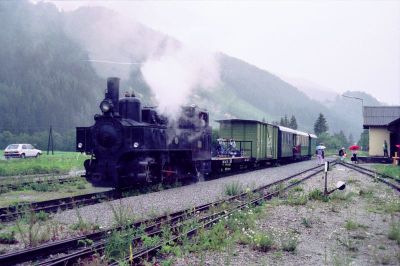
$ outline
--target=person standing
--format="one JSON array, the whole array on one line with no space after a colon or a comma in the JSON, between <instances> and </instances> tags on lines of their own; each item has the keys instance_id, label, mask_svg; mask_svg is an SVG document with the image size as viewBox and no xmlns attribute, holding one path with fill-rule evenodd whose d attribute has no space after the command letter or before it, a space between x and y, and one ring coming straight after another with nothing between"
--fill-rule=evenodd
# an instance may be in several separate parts
<instances>
[{"instance_id":1,"label":"person standing","mask_svg":"<svg viewBox=\"0 0 400 266\"><path fill-rule=\"evenodd\" d=\"M384 153L384 157L388 157L388 147L387 142L388 141L384 140L383 149Z\"/></svg>"},{"instance_id":2,"label":"person standing","mask_svg":"<svg viewBox=\"0 0 400 266\"><path fill-rule=\"evenodd\" d=\"M339 156L341 161L345 161L344 160L346 156L345 149L343 146L339 151Z\"/></svg>"},{"instance_id":3,"label":"person standing","mask_svg":"<svg viewBox=\"0 0 400 266\"><path fill-rule=\"evenodd\" d=\"M353 161L355 164L358 163L357 152L357 150L353 150L352 152L352 156L351 161Z\"/></svg>"},{"instance_id":4,"label":"person standing","mask_svg":"<svg viewBox=\"0 0 400 266\"><path fill-rule=\"evenodd\" d=\"M316 151L317 159L317 163L319 164L323 164L323 156L324 154L323 149L317 149Z\"/></svg>"}]
</instances>

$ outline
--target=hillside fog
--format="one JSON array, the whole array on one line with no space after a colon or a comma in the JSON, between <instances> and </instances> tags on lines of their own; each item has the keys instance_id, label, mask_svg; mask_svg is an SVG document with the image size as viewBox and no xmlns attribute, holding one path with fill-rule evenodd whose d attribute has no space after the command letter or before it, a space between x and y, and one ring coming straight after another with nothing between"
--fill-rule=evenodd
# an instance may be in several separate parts
<instances>
[{"instance_id":1,"label":"hillside fog","mask_svg":"<svg viewBox=\"0 0 400 266\"><path fill-rule=\"evenodd\" d=\"M300 129L311 132L319 113L324 113L331 133L343 131L346 136L352 134L357 140L362 130L361 108L352 102L335 97L329 106L312 100L297 88L265 70L260 69L241 60L219 52L214 53L196 50L163 33L155 31L135 21L124 18L114 11L99 7L85 7L72 12L59 12L53 4L47 3L32 4L26 1L0 2L0 22L1 26L0 51L0 111L0 149L11 142L30 142L42 148L47 146L47 133L51 124L55 133L56 149L74 150L74 134L76 126L87 126L93 123L93 115L98 112L98 105L103 95L106 77L121 76L121 94L125 91L134 91L142 100L145 105L158 105L163 112L172 114L176 105L193 103L210 110L212 120L227 118L257 119L269 122L278 121L281 117L295 115ZM380 104L372 97L364 94L365 104ZM94 62L94 60L106 60L111 62Z\"/></svg>"}]
</instances>

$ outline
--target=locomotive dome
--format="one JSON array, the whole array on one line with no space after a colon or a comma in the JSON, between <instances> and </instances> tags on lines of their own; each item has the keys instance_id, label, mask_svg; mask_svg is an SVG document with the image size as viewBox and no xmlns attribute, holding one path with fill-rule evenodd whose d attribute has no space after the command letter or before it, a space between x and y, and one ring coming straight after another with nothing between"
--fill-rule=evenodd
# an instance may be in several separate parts
<instances>
[{"instance_id":1,"label":"locomotive dome","mask_svg":"<svg viewBox=\"0 0 400 266\"><path fill-rule=\"evenodd\" d=\"M122 118L129 119L139 122L139 123L142 122L142 112L141 101L137 98L133 96L134 97L125 97L119 100L119 112Z\"/></svg>"}]
</instances>

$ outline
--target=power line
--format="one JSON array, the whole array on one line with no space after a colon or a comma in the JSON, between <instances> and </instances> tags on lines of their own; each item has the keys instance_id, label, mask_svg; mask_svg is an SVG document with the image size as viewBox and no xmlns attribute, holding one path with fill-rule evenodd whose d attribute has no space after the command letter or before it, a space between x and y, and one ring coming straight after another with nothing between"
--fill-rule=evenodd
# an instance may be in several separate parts
<instances>
[{"instance_id":1,"label":"power line","mask_svg":"<svg viewBox=\"0 0 400 266\"><path fill-rule=\"evenodd\" d=\"M115 64L126 65L139 65L143 63L131 62L122 62L107 60L99 60L93 59L90 59L86 60L81 60L83 61L99 63Z\"/></svg>"}]
</instances>

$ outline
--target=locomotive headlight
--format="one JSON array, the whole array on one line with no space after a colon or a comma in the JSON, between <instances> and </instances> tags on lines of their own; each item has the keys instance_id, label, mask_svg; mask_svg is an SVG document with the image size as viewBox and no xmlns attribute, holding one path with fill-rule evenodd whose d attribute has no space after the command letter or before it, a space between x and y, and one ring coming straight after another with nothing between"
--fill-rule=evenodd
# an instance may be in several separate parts
<instances>
[{"instance_id":1,"label":"locomotive headlight","mask_svg":"<svg viewBox=\"0 0 400 266\"><path fill-rule=\"evenodd\" d=\"M139 143L138 142L134 142L133 145L134 148L138 148L139 147Z\"/></svg>"},{"instance_id":2,"label":"locomotive headlight","mask_svg":"<svg viewBox=\"0 0 400 266\"><path fill-rule=\"evenodd\" d=\"M80 149L84 146L83 145L82 143L78 143L77 147Z\"/></svg>"},{"instance_id":3,"label":"locomotive headlight","mask_svg":"<svg viewBox=\"0 0 400 266\"><path fill-rule=\"evenodd\" d=\"M111 105L110 101L106 100L103 100L100 104L100 108L103 113L106 113L110 111L112 107L112 103Z\"/></svg>"}]
</instances>

